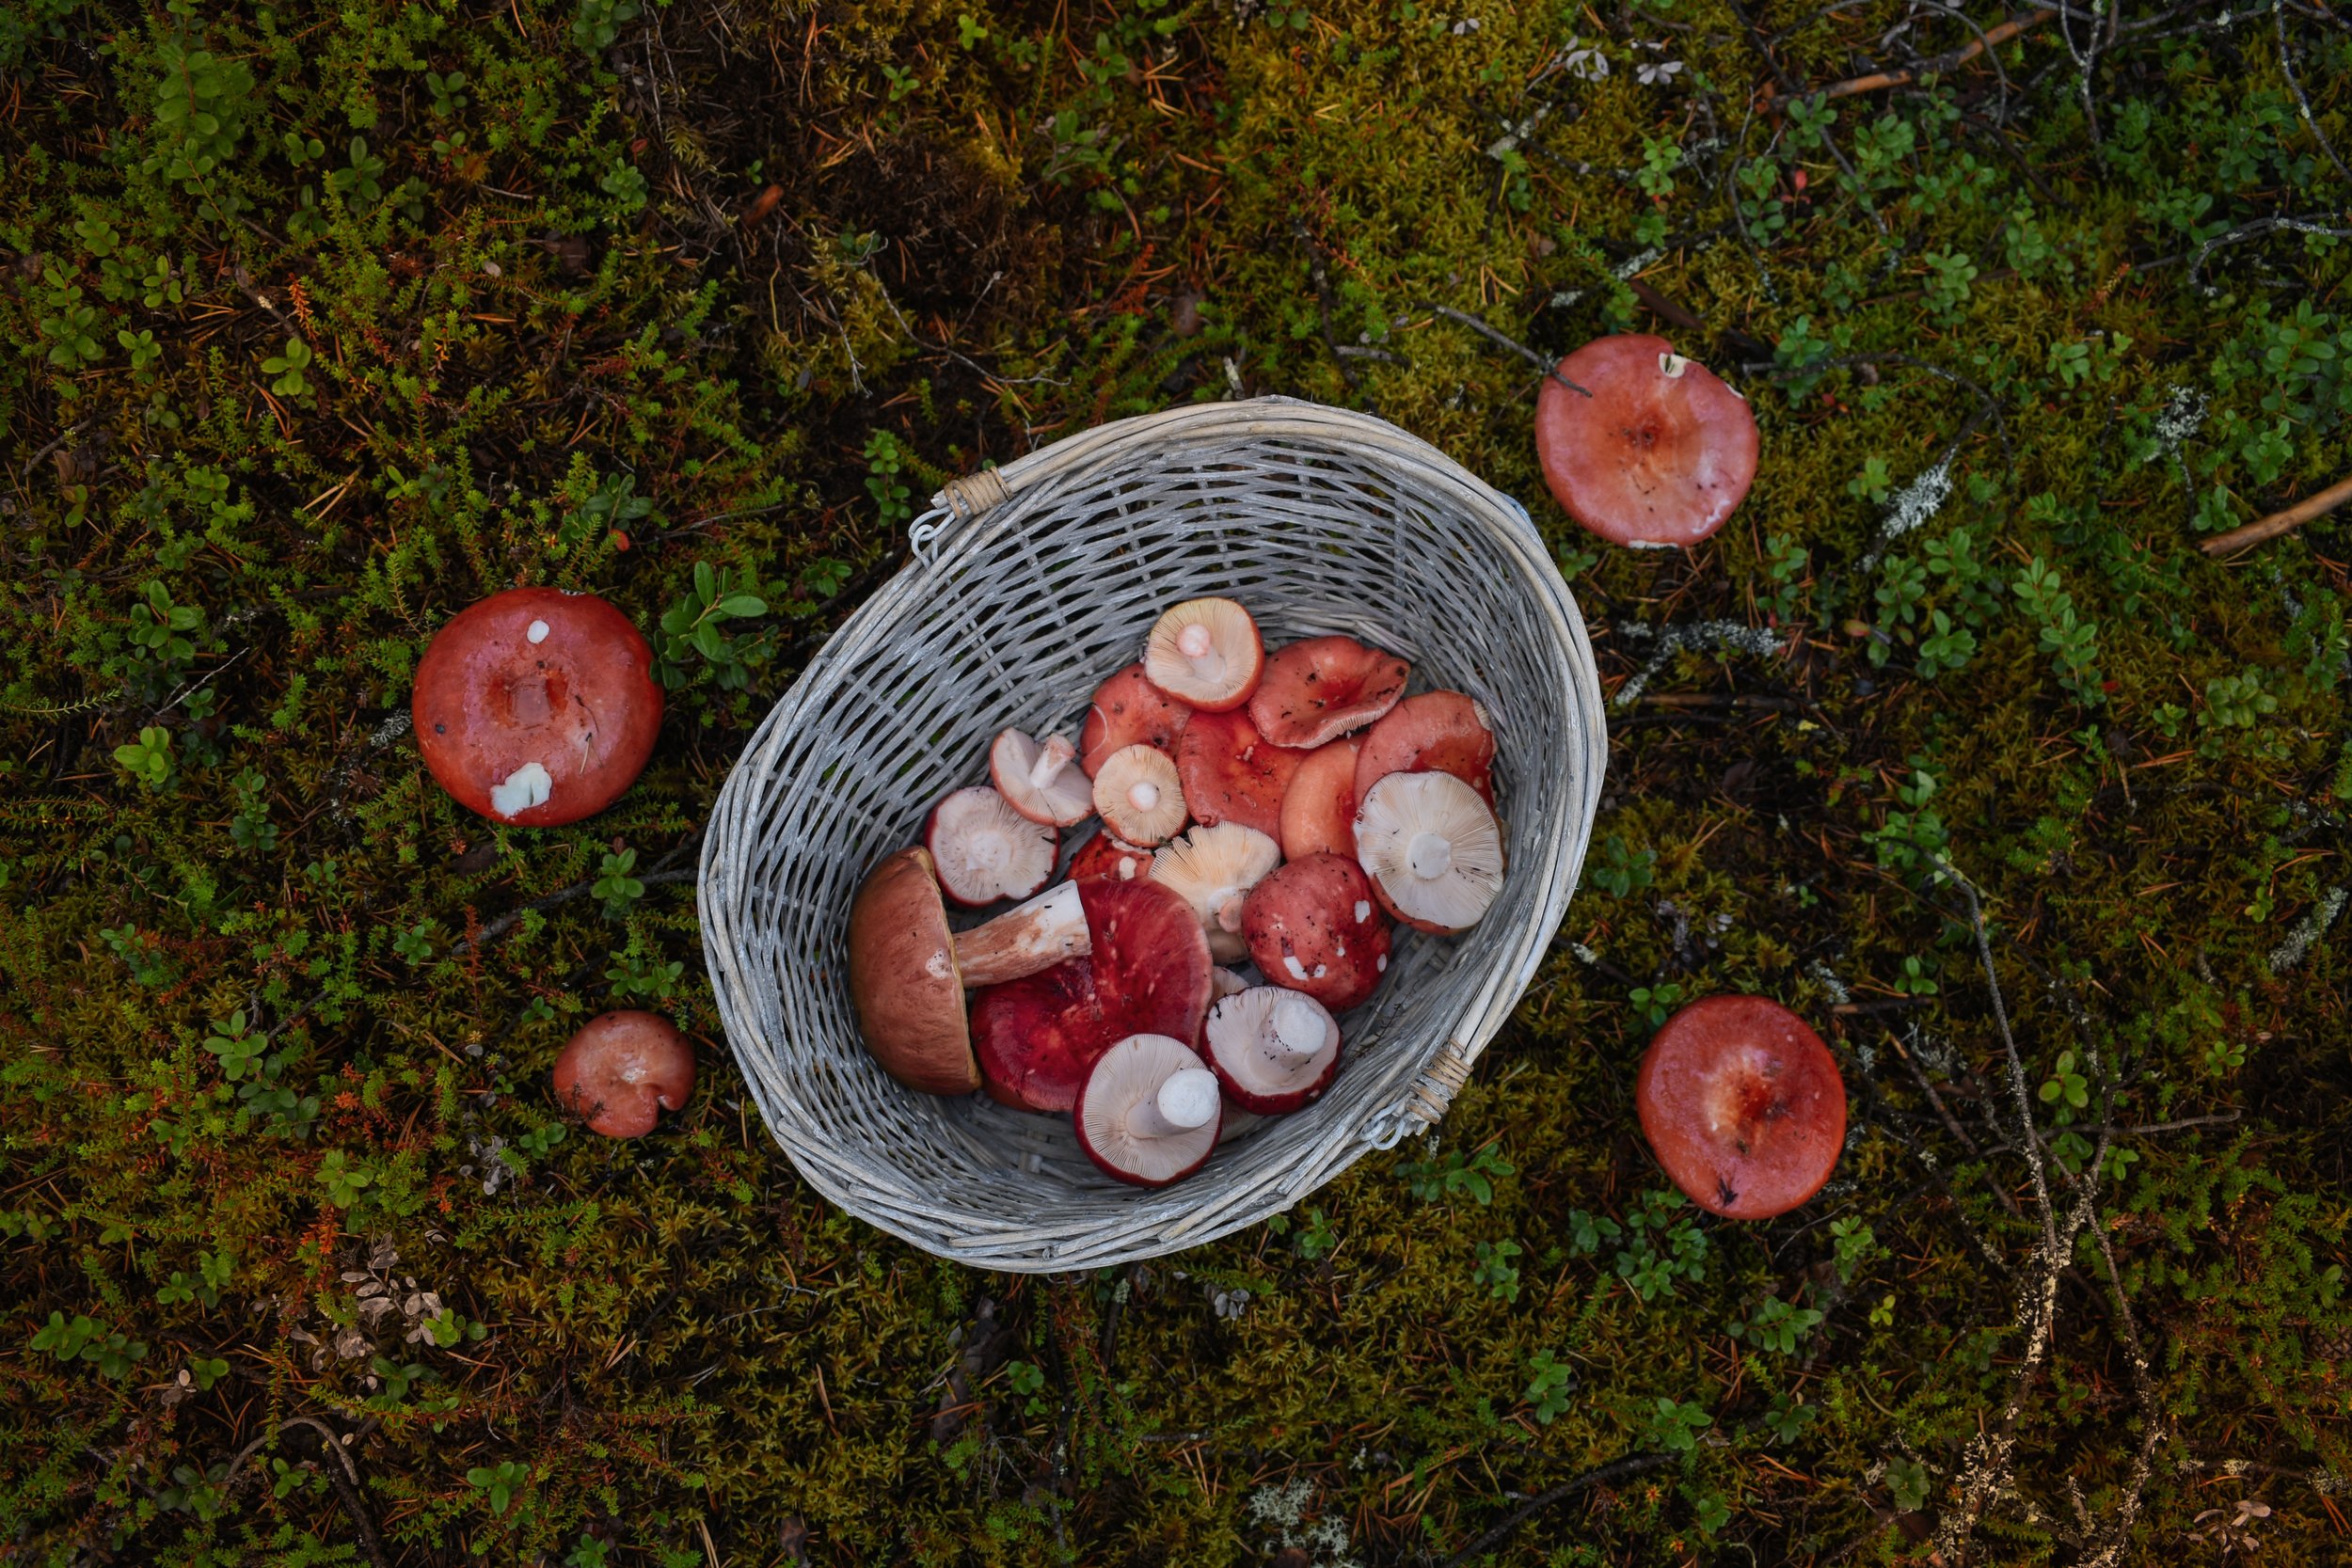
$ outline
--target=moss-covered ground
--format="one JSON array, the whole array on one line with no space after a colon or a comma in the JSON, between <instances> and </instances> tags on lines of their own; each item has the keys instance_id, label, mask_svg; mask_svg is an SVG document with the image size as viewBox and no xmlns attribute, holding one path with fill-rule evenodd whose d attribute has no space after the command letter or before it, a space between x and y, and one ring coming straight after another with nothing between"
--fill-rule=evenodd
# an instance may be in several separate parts
<instances>
[{"instance_id":1,"label":"moss-covered ground","mask_svg":"<svg viewBox=\"0 0 2352 1568\"><path fill-rule=\"evenodd\" d=\"M2067 8L1962 58L2006 12L1988 5L1177 0L354 0L340 6L13 0L0 22L0 1560L597 1564L2342 1562L2352 1555L2345 903L2347 533L2333 520L2220 559L2198 545L2351 472L2352 28L2322 0ZM1434 1140L1366 1160L1281 1222L1154 1265L1082 1277L987 1276L931 1259L818 1202L767 1136L717 1032L691 908L696 836L735 751L832 626L904 560L904 524L939 481L1109 418L1236 392L1284 391L1378 411L1530 502L1585 607L1613 700L1612 775L1589 869L1549 963ZM522 581L605 594L655 635L672 707L653 768L616 809L569 830L499 831L432 787L404 725L410 673L436 626L474 597ZM1625 328L1666 331L1754 400L1764 460L1732 526L1690 553L1597 550L1546 497L1531 446L1537 355ZM1629 1093L1645 1039L1680 999L1728 988L1778 996L1822 1028L1848 1075L1855 1130L1834 1184L1786 1220L1731 1227L1677 1202L1639 1141ZM634 1145L567 1128L545 1090L553 1052L583 1015L628 1003L667 1009L704 1047L692 1109Z\"/></svg>"}]
</instances>

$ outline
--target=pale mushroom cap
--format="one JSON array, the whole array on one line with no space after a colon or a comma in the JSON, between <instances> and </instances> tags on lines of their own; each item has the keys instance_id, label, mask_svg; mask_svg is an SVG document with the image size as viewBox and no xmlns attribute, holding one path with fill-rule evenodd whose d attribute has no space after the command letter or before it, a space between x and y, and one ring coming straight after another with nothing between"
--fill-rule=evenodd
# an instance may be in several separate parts
<instances>
[{"instance_id":1,"label":"pale mushroom cap","mask_svg":"<svg viewBox=\"0 0 2352 1568\"><path fill-rule=\"evenodd\" d=\"M1450 773L1393 773L1377 780L1364 795L1355 824L1358 858L1404 919L1429 930L1458 931L1478 922L1501 889L1505 863L1501 826L1476 790Z\"/></svg>"},{"instance_id":2,"label":"pale mushroom cap","mask_svg":"<svg viewBox=\"0 0 2352 1568\"><path fill-rule=\"evenodd\" d=\"M1210 597L1186 601L1164 612L1147 637L1142 662L1148 680L1165 693L1203 711L1227 711L1247 701L1257 688L1265 658L1257 625L1244 607L1230 598Z\"/></svg>"},{"instance_id":3,"label":"pale mushroom cap","mask_svg":"<svg viewBox=\"0 0 2352 1568\"><path fill-rule=\"evenodd\" d=\"M925 837L944 893L960 903L977 906L1008 897L1025 897L1041 889L1051 877L1058 841L1054 828L1021 815L994 787L977 786L951 792L935 807Z\"/></svg>"},{"instance_id":4,"label":"pale mushroom cap","mask_svg":"<svg viewBox=\"0 0 2352 1568\"><path fill-rule=\"evenodd\" d=\"M1238 823L1199 826L1160 848L1153 858L1151 878L1184 896L1201 921L1215 957L1225 959L1239 958L1247 950L1240 933L1243 902L1248 891L1282 863L1281 847L1270 835Z\"/></svg>"},{"instance_id":5,"label":"pale mushroom cap","mask_svg":"<svg viewBox=\"0 0 2352 1568\"><path fill-rule=\"evenodd\" d=\"M1041 743L1019 729L1007 729L996 736L990 752L992 783L1016 812L1032 821L1067 829L1094 814L1091 784L1076 762L1076 748L1069 739L1056 735Z\"/></svg>"},{"instance_id":6,"label":"pale mushroom cap","mask_svg":"<svg viewBox=\"0 0 2352 1568\"><path fill-rule=\"evenodd\" d=\"M1221 1108L1216 1081L1192 1049L1170 1036L1138 1033L1114 1043L1094 1064L1079 1095L1075 1119L1080 1144L1099 1167L1121 1180L1142 1185L1164 1185L1193 1172L1216 1146Z\"/></svg>"},{"instance_id":7,"label":"pale mushroom cap","mask_svg":"<svg viewBox=\"0 0 2352 1568\"><path fill-rule=\"evenodd\" d=\"M1327 1008L1307 994L1279 987L1260 986L1224 996L1212 1007L1204 1027L1204 1037L1215 1070L1235 1099L1248 1109L1278 1114L1297 1108L1332 1076L1341 1044L1340 1027Z\"/></svg>"},{"instance_id":8,"label":"pale mushroom cap","mask_svg":"<svg viewBox=\"0 0 2352 1568\"><path fill-rule=\"evenodd\" d=\"M1151 745L1136 744L1115 752L1099 768L1092 784L1092 803L1106 826L1123 842L1147 847L1162 844L1182 829L1189 815L1174 762Z\"/></svg>"}]
</instances>

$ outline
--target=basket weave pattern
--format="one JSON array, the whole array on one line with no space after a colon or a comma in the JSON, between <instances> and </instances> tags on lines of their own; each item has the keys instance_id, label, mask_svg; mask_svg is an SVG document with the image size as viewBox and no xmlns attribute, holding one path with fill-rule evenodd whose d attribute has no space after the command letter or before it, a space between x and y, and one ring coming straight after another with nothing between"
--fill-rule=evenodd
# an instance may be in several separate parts
<instances>
[{"instance_id":1,"label":"basket weave pattern","mask_svg":"<svg viewBox=\"0 0 2352 1568\"><path fill-rule=\"evenodd\" d=\"M1601 784L1606 742L1599 690L1581 616L1524 512L1422 442L1372 417L1281 398L1189 407L1104 426L946 488L915 530L917 559L849 619L764 722L722 790L702 854L699 896L705 948L725 1032L768 1126L798 1168L831 1202L931 1252L982 1267L1029 1272L1107 1266L1192 1246L1282 1212L1360 1156L1437 1121L1541 962L1574 886ZM1399 653L1415 665L1411 689L1460 689L1487 705L1499 741L1495 778L1511 861L1501 895L1482 923L1461 938L1433 939L1400 927L1386 981L1370 1003L1342 1020L1346 1043L1339 1078L1315 1105L1228 1139L1200 1173L1167 1190L1129 1188L1104 1179L1078 1149L1068 1119L910 1092L882 1074L861 1045L846 978L846 911L867 867L916 836L929 806L947 789L985 780L988 743L1005 726L1074 735L1096 685L1138 655L1144 633L1168 603L1212 594L1238 598L1257 617L1269 645L1336 631Z\"/></svg>"}]
</instances>

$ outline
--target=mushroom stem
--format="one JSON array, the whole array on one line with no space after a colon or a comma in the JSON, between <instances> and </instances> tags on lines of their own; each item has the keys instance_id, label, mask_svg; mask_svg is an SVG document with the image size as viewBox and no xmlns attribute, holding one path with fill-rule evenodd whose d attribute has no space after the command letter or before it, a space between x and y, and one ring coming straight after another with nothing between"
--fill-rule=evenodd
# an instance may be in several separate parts
<instances>
[{"instance_id":1,"label":"mushroom stem","mask_svg":"<svg viewBox=\"0 0 2352 1568\"><path fill-rule=\"evenodd\" d=\"M1274 1005L1264 1037L1270 1053L1278 1062L1293 1063L1314 1054L1327 1044L1326 1013L1312 1002L1296 992L1284 991Z\"/></svg>"},{"instance_id":2,"label":"mushroom stem","mask_svg":"<svg viewBox=\"0 0 2352 1568\"><path fill-rule=\"evenodd\" d=\"M988 986L1039 973L1069 958L1089 955L1092 942L1075 882L1063 882L979 927L954 936L956 964L966 989Z\"/></svg>"},{"instance_id":3,"label":"mushroom stem","mask_svg":"<svg viewBox=\"0 0 2352 1568\"><path fill-rule=\"evenodd\" d=\"M1407 848L1407 863L1413 876L1427 880L1442 877L1451 868L1453 862L1453 845L1449 839L1436 832L1422 832L1414 836Z\"/></svg>"},{"instance_id":4,"label":"mushroom stem","mask_svg":"<svg viewBox=\"0 0 2352 1568\"><path fill-rule=\"evenodd\" d=\"M1067 737L1057 736L1048 738L1041 747L1038 756L1029 772L1030 783L1040 790L1048 789L1057 781L1067 767L1076 758L1076 748Z\"/></svg>"},{"instance_id":5,"label":"mushroom stem","mask_svg":"<svg viewBox=\"0 0 2352 1568\"><path fill-rule=\"evenodd\" d=\"M1217 927L1227 932L1237 933L1241 930L1247 890L1241 889L1228 889L1222 891L1214 905Z\"/></svg>"},{"instance_id":6,"label":"mushroom stem","mask_svg":"<svg viewBox=\"0 0 2352 1568\"><path fill-rule=\"evenodd\" d=\"M1216 1113L1220 1094L1215 1074L1204 1068L1182 1069L1163 1082L1154 1097L1138 1101L1126 1117L1126 1128L1131 1136L1140 1139L1166 1138L1207 1125Z\"/></svg>"}]
</instances>

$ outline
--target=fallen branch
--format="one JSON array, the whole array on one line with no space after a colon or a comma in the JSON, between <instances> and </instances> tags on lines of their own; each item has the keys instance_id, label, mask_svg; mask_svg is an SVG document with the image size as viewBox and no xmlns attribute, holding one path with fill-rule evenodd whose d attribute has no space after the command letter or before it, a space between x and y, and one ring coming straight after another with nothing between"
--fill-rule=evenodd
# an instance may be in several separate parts
<instances>
[{"instance_id":1,"label":"fallen branch","mask_svg":"<svg viewBox=\"0 0 2352 1568\"><path fill-rule=\"evenodd\" d=\"M2199 547L2209 556L2219 556L2265 543L2281 536L2316 518L2327 515L2352 499L2352 477L2347 477L2291 506L2249 524L2202 541Z\"/></svg>"},{"instance_id":2,"label":"fallen branch","mask_svg":"<svg viewBox=\"0 0 2352 1568\"><path fill-rule=\"evenodd\" d=\"M1442 1568L1454 1568L1489 1550L1513 1534L1529 1518L1545 1508L1587 1487L1622 1480L1672 1464L1674 1456L1664 1451L1633 1455L1589 1471L1534 1496L1501 1524L1493 1528L1449 1559Z\"/></svg>"},{"instance_id":3,"label":"fallen branch","mask_svg":"<svg viewBox=\"0 0 2352 1568\"><path fill-rule=\"evenodd\" d=\"M595 880L583 880L525 904L487 924L473 937L461 940L453 945L451 953L453 957L486 946L518 924L527 914L543 911L592 892ZM656 871L635 879L648 887L695 880L699 870L687 868L669 871Z\"/></svg>"},{"instance_id":4,"label":"fallen branch","mask_svg":"<svg viewBox=\"0 0 2352 1568\"><path fill-rule=\"evenodd\" d=\"M1806 98L1835 99L1909 85L1922 75L1941 75L2058 14L2057 8L2042 8L2028 15L2017 17L1984 31L1979 38L1957 49L1921 63L1917 68L1870 73L1795 95ZM1776 95L1767 92L1765 105L1770 108Z\"/></svg>"},{"instance_id":5,"label":"fallen branch","mask_svg":"<svg viewBox=\"0 0 2352 1568\"><path fill-rule=\"evenodd\" d=\"M1496 344L1522 357L1570 390L1588 397L1593 395L1589 389L1575 383L1561 373L1553 361L1501 332L1474 315L1431 302L1418 302L1408 309L1428 311L1470 328Z\"/></svg>"}]
</instances>

